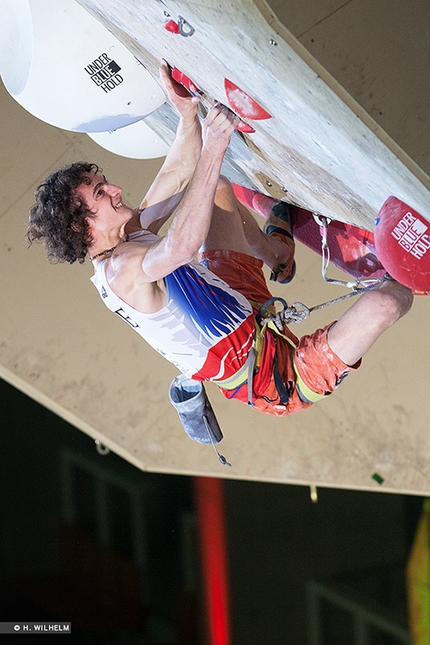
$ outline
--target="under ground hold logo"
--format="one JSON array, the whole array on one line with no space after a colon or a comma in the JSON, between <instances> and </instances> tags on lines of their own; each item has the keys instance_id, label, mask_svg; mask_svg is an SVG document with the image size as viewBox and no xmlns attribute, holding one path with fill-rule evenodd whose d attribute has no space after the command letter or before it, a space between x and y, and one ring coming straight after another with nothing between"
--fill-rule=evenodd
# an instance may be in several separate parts
<instances>
[{"instance_id":1,"label":"under ground hold logo","mask_svg":"<svg viewBox=\"0 0 430 645\"><path fill-rule=\"evenodd\" d=\"M395 238L401 247L417 259L421 259L430 248L430 237L427 233L428 229L427 225L416 217L411 212L407 212L391 231L391 235Z\"/></svg>"},{"instance_id":2,"label":"under ground hold logo","mask_svg":"<svg viewBox=\"0 0 430 645\"><path fill-rule=\"evenodd\" d=\"M119 73L121 67L105 53L102 53L99 57L94 60L83 69L90 75L92 81L104 91L107 93L114 89L123 82L123 78Z\"/></svg>"}]
</instances>

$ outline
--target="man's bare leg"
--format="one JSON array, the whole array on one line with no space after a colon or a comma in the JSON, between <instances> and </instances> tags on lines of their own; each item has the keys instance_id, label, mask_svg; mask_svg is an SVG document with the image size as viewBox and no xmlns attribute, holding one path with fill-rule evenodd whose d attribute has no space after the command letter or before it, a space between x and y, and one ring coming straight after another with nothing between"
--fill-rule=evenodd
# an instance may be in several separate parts
<instances>
[{"instance_id":1,"label":"man's bare leg","mask_svg":"<svg viewBox=\"0 0 430 645\"><path fill-rule=\"evenodd\" d=\"M413 297L410 289L392 280L387 280L377 289L364 293L354 305L348 309L330 329L328 335L328 342L334 353L346 364L352 366L364 355L381 335L412 307ZM288 261L290 250L280 238L266 235L260 228L252 214L236 200L230 182L221 176L215 200L214 213L210 230L202 250L229 249L252 255L264 261L271 270L277 263Z\"/></svg>"},{"instance_id":2,"label":"man's bare leg","mask_svg":"<svg viewBox=\"0 0 430 645\"><path fill-rule=\"evenodd\" d=\"M273 271L278 267L282 265L291 264L294 257L294 245L288 238L275 235L267 235L258 225L254 217L243 205L238 202L238 208L246 238L255 256L263 260L266 265Z\"/></svg>"},{"instance_id":3,"label":"man's bare leg","mask_svg":"<svg viewBox=\"0 0 430 645\"><path fill-rule=\"evenodd\" d=\"M213 215L210 229L202 250L227 249L241 252L259 258L271 269L289 260L291 256L291 250L280 237L266 235L262 230L254 217L235 197L231 184L227 179L221 177L216 194Z\"/></svg>"},{"instance_id":4,"label":"man's bare leg","mask_svg":"<svg viewBox=\"0 0 430 645\"><path fill-rule=\"evenodd\" d=\"M237 207L238 203L234 195L232 187L229 181L221 175L215 197L213 213L209 231L201 250L206 251L211 250L226 249L241 252L251 255L253 254L245 235Z\"/></svg>"},{"instance_id":5,"label":"man's bare leg","mask_svg":"<svg viewBox=\"0 0 430 645\"><path fill-rule=\"evenodd\" d=\"M410 310L413 300L413 296L410 289L392 280L387 280L377 289L364 293L354 305L348 309L330 329L328 333L328 342L332 350L345 364L352 366L366 353L383 332L393 325L396 321Z\"/></svg>"}]
</instances>

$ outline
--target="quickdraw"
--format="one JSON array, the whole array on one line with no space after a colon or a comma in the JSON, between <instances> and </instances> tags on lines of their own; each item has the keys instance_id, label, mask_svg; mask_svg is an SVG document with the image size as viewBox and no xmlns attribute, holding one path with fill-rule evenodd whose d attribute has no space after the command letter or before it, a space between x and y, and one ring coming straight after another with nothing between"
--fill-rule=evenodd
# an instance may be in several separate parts
<instances>
[{"instance_id":1,"label":"quickdraw","mask_svg":"<svg viewBox=\"0 0 430 645\"><path fill-rule=\"evenodd\" d=\"M318 226L321 237L322 272L322 276L325 282L342 286L349 288L356 289L367 287L373 285L377 286L382 282L381 278L358 279L353 281L343 281L326 277L330 261L330 250L328 244L328 227L332 220L329 218L313 213L314 219Z\"/></svg>"}]
</instances>

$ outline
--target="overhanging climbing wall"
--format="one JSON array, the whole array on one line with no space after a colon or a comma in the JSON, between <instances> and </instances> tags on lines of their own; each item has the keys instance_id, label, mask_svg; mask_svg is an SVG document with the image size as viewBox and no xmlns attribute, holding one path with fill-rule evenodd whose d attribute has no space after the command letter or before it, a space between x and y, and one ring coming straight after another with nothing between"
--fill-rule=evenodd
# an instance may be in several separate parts
<instances>
[{"instance_id":1,"label":"overhanging climbing wall","mask_svg":"<svg viewBox=\"0 0 430 645\"><path fill-rule=\"evenodd\" d=\"M49 265L41 247L26 248L25 225L34 190L47 174L63 163L84 159L100 163L109 178L124 188L124 199L131 205L138 204L162 162L119 158L96 145L87 135L56 129L27 114L0 86L1 122L0 224L2 233L0 324L0 376L140 468L156 472L211 475L232 478L429 495L430 489L430 434L428 430L428 370L430 347L428 340L428 298L417 298L411 313L390 329L367 355L359 372L349 377L332 397L300 414L282 420L261 415L241 404L228 401L209 383L208 392L225 436L220 448L232 464L232 469L220 465L212 448L188 440L167 397L168 387L177 370L142 342L135 333L107 311L90 282L92 266ZM122 21L128 22L137 38L109 23L128 47L145 59L156 77L159 55L180 66L208 93L208 102L217 97L227 73L269 112L272 118L253 123L256 135L237 135L225 169L234 180L288 198L281 188L289 174L292 185L285 187L301 196L281 149L286 141L293 152L300 138L322 143L318 133L300 132L292 117L293 99L297 110L305 103L306 85L300 88L301 74L293 74L292 62L307 63L305 76L335 101L330 111L331 132L337 132L339 120L334 108L346 111L353 124L345 150L339 149L339 138L328 141L326 155L296 155L293 168L305 186L301 188L304 202L308 198L306 185L319 204L319 195L313 183L319 164L328 175L332 142L338 152L364 160L370 170L363 184L364 167L354 171L362 177L350 191L368 191L367 181L375 183L383 202L386 187L375 180L374 171L394 157L396 172L412 185L421 175L423 187L428 180L326 74L288 34L280 41L281 26L270 20L264 22L253 3L226 2L223 14L211 0L177 3L118 1ZM411 42L428 62L429 46L422 12L427 0L408 5L401 0L381 0L370 7L368 0L300 0L300 30L321 49L339 49L326 39L342 33L344 40L359 42L355 49L346 45L346 55L339 64L357 69L356 59L368 56L369 44L362 36L375 32L378 62L383 40L384 80L398 70L416 81L415 103L423 102L424 110L414 117L413 138L404 127L403 138L428 140L426 125L429 92L425 93L428 63L419 74ZM213 50L205 62L215 77L209 86L200 72L200 61L188 59L192 38L165 32L162 26L167 8L176 21L179 8L196 28L204 16L214 16L224 30L232 32L248 51L246 69L238 71L230 58L220 72L215 54L226 58L223 32L213 37ZM336 288L325 286L320 277L320 258L298 244L297 277L289 286L274 285L275 294L313 306L339 293ZM337 305L314 314L293 331L302 335L340 316L344 307ZM256 91L256 76L264 70L262 52L271 59L270 76L276 91L273 99ZM384 103L403 127L406 111L399 82ZM157 15L149 38L163 45L163 54L147 52L143 35L149 24L142 12L146 7ZM387 63L387 45L383 38L389 24L391 34L407 27L408 42L392 43L393 58ZM275 127L276 104L282 100L290 117L283 140ZM174 116L167 105L156 122L167 139L172 136ZM299 83L289 97L278 80L285 72ZM355 221L356 212L349 213L335 193L330 198L346 220ZM380 98L371 70L373 100L379 110ZM299 2L279 0L286 13ZM108 16L114 3L106 3L99 10ZM367 5L362 32L355 30ZM247 21L234 22L236 9ZM287 64L282 62L280 52L288 52ZM372 216L365 215L366 224L373 226ZM407 195L421 213L424 209ZM350 84L359 83L351 72ZM278 45L266 41L268 34Z\"/></svg>"},{"instance_id":2,"label":"overhanging climbing wall","mask_svg":"<svg viewBox=\"0 0 430 645\"><path fill-rule=\"evenodd\" d=\"M271 117L260 120L246 119L255 132L236 137L231 146L225 172L231 179L254 187L278 198L286 199L323 215L372 229L375 216L387 197L393 194L429 219L429 179L300 45L277 19L264 1L232 0L228 3L211 0L188 1L130 0L78 0L101 20L143 63L154 76L158 76L158 64L162 57L190 78L203 93L205 103L210 104L215 100L231 105L226 88L231 82L257 102ZM158 130L174 128L174 121L166 108L150 117L149 121Z\"/></svg>"}]
</instances>

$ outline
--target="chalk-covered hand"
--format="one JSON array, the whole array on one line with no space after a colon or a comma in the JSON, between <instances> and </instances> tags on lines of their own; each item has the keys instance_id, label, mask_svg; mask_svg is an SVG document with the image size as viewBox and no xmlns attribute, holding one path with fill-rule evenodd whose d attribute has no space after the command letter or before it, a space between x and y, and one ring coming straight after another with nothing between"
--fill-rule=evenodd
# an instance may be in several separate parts
<instances>
[{"instance_id":1,"label":"chalk-covered hand","mask_svg":"<svg viewBox=\"0 0 430 645\"><path fill-rule=\"evenodd\" d=\"M213 106L204 120L202 126L203 148L216 153L224 154L230 142L231 136L240 120L233 112L226 107L218 103Z\"/></svg>"},{"instance_id":2,"label":"chalk-covered hand","mask_svg":"<svg viewBox=\"0 0 430 645\"><path fill-rule=\"evenodd\" d=\"M169 100L184 119L191 118L195 118L197 114L198 106L200 99L198 96L192 96L184 86L174 80L171 76L171 72L167 62L163 59L160 66L160 79L167 93Z\"/></svg>"}]
</instances>

